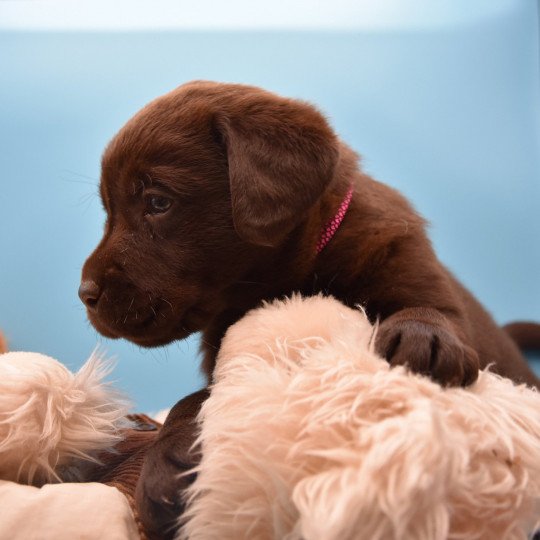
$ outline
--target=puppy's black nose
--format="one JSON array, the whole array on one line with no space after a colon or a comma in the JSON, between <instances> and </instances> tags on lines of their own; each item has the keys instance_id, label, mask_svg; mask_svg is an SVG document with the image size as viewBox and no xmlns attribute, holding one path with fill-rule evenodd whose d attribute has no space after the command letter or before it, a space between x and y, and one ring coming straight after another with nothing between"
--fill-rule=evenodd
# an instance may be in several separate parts
<instances>
[{"instance_id":1,"label":"puppy's black nose","mask_svg":"<svg viewBox=\"0 0 540 540\"><path fill-rule=\"evenodd\" d=\"M100 287L92 280L83 280L78 290L78 294L82 302L90 309L95 309L101 293Z\"/></svg>"}]
</instances>

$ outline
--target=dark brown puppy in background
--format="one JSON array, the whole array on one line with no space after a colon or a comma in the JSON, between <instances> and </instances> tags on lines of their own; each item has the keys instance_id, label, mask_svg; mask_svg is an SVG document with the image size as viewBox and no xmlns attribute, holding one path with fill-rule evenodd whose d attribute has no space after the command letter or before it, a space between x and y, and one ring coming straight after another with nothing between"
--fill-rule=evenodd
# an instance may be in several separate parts
<instances>
[{"instance_id":1,"label":"dark brown puppy in background","mask_svg":"<svg viewBox=\"0 0 540 540\"><path fill-rule=\"evenodd\" d=\"M203 331L203 369L210 381L219 344L227 328L263 300L289 295L293 292L331 294L350 306L362 304L372 319L381 321L377 339L378 350L394 365L406 363L412 371L428 374L444 385L468 385L477 378L478 370L493 362L495 372L535 386L539 384L512 340L436 258L425 232L425 223L398 192L366 176L358 169L358 156L338 139L321 114L307 103L283 98L254 87L193 81L150 103L125 125L105 150L102 166L101 193L107 216L104 238L84 266L80 293L94 327L107 337L123 337L143 346L158 346ZM138 491L140 509L147 526L159 535L180 510L179 491L183 481L174 476L198 459L187 451L193 439L193 418L206 394L203 390L176 405L147 461ZM349 209L334 237L319 254L315 248L326 223L334 217L352 185L353 194Z\"/></svg>"}]
</instances>

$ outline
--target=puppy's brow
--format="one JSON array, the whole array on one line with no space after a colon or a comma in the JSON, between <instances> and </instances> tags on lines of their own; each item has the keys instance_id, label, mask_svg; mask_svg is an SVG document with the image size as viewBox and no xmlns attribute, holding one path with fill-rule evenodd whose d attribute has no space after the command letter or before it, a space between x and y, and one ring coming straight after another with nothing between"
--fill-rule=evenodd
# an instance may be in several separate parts
<instances>
[{"instance_id":1,"label":"puppy's brow","mask_svg":"<svg viewBox=\"0 0 540 540\"><path fill-rule=\"evenodd\" d=\"M166 176L157 175L153 175L147 174L147 182L143 182L144 188L150 187L159 188L169 191L178 191L178 187L177 183L173 182Z\"/></svg>"},{"instance_id":2,"label":"puppy's brow","mask_svg":"<svg viewBox=\"0 0 540 540\"><path fill-rule=\"evenodd\" d=\"M143 178L139 178L139 181L143 190L149 187L153 187L170 188L167 181L160 179L159 175L155 175L150 173L146 173Z\"/></svg>"},{"instance_id":3,"label":"puppy's brow","mask_svg":"<svg viewBox=\"0 0 540 540\"><path fill-rule=\"evenodd\" d=\"M132 194L135 195L139 192L145 191L144 190L146 186L145 183L143 179L139 177L132 181Z\"/></svg>"}]
</instances>

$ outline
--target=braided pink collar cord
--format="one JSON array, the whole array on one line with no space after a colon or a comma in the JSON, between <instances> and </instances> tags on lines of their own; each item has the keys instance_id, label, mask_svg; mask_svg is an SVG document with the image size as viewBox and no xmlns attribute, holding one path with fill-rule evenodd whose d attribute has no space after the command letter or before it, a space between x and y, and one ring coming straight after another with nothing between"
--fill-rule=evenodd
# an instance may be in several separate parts
<instances>
[{"instance_id":1,"label":"braided pink collar cord","mask_svg":"<svg viewBox=\"0 0 540 540\"><path fill-rule=\"evenodd\" d=\"M316 251L318 255L323 250L333 237L337 231L343 220L349 207L353 193L353 186L351 185L348 190L346 195L341 204L335 216L327 222L316 245Z\"/></svg>"}]
</instances>

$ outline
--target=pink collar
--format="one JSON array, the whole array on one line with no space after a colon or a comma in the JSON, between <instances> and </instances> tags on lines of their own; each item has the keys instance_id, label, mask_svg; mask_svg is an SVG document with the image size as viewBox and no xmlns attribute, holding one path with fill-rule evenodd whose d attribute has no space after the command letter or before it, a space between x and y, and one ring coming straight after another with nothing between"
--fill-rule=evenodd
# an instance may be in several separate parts
<instances>
[{"instance_id":1,"label":"pink collar","mask_svg":"<svg viewBox=\"0 0 540 540\"><path fill-rule=\"evenodd\" d=\"M348 210L353 194L353 187L351 184L335 216L328 221L322 231L316 246L316 251L318 255L323 250L333 237L337 231Z\"/></svg>"}]
</instances>

